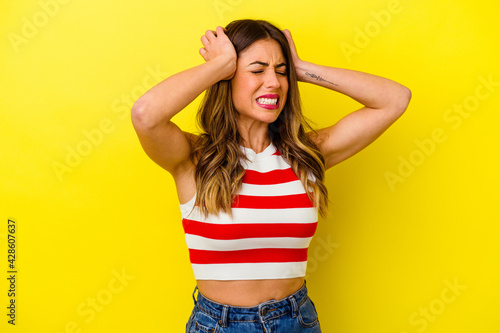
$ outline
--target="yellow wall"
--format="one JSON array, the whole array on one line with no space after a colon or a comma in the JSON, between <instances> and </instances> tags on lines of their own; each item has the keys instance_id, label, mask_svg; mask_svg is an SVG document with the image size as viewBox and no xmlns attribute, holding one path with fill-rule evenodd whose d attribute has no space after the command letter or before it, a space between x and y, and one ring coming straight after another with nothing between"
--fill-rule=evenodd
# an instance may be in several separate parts
<instances>
[{"instance_id":1,"label":"yellow wall","mask_svg":"<svg viewBox=\"0 0 500 333\"><path fill-rule=\"evenodd\" d=\"M165 1L143 2L135 1L28 0L1 2L0 61L2 65L0 85L0 277L1 331L22 333L103 332L182 332L191 310L194 281L188 259L172 177L145 157L128 118L133 100L166 76L203 62L198 53L201 33L238 18L264 18L292 31L302 59L333 66L350 68L389 77L410 87L414 95L407 113L372 146L326 173L331 199L331 217L322 221L310 251L308 286L319 313L324 332L367 333L499 332L499 271L500 239L498 137L500 90L498 3L482 1L379 0L369 1L273 1L251 0ZM315 86L301 85L305 113L320 126L329 125L360 106L348 98ZM7 240L9 219L16 222L16 326L8 324ZM197 100L174 119L184 130L193 130Z\"/></svg>"}]
</instances>

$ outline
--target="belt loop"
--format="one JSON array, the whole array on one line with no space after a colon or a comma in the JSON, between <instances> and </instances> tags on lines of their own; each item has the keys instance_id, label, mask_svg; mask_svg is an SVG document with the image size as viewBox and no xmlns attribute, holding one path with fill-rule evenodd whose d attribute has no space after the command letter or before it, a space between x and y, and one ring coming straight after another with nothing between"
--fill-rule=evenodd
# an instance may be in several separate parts
<instances>
[{"instance_id":1,"label":"belt loop","mask_svg":"<svg viewBox=\"0 0 500 333\"><path fill-rule=\"evenodd\" d=\"M192 295L193 299L195 305L197 305L197 301L195 297L195 294L198 289L198 288L196 285Z\"/></svg>"},{"instance_id":2,"label":"belt loop","mask_svg":"<svg viewBox=\"0 0 500 333\"><path fill-rule=\"evenodd\" d=\"M290 302L292 307L292 318L295 318L298 314L298 308L296 300L294 296L290 296L289 299Z\"/></svg>"},{"instance_id":3,"label":"belt loop","mask_svg":"<svg viewBox=\"0 0 500 333\"><path fill-rule=\"evenodd\" d=\"M219 324L222 326L220 327L226 328L228 325L228 318L229 306L225 305L224 305L222 310L221 317L219 321Z\"/></svg>"}]
</instances>

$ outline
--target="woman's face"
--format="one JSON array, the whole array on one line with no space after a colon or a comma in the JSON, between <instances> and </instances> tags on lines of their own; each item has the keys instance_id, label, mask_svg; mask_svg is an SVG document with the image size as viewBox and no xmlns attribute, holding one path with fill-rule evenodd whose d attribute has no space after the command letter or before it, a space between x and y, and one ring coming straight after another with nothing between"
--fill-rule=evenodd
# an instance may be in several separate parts
<instances>
[{"instance_id":1,"label":"woman's face","mask_svg":"<svg viewBox=\"0 0 500 333\"><path fill-rule=\"evenodd\" d=\"M268 40L260 40L252 44L239 54L237 62L237 67L235 75L231 81L232 87L232 97L234 105L239 114L239 121L255 120L267 123L271 123L275 121L284 107L287 98L288 86L288 81L286 69L286 62L279 44L274 40L270 39Z\"/></svg>"}]
</instances>

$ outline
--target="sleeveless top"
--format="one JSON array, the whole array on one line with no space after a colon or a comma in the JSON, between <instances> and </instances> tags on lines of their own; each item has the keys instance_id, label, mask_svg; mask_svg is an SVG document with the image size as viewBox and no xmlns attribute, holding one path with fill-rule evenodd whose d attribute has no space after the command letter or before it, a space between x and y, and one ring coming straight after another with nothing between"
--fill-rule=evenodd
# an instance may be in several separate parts
<instances>
[{"instance_id":1,"label":"sleeveless top","mask_svg":"<svg viewBox=\"0 0 500 333\"><path fill-rule=\"evenodd\" d=\"M292 278L305 276L307 261L308 246L316 230L318 219L318 212L310 200L301 182L273 144L259 154L248 148L240 147L249 159L240 161L245 170L242 187L232 204L232 218L226 213L221 212L217 215L204 216L195 204L196 195L189 202L180 205L181 209L183 226L193 272L196 280L239 280Z\"/></svg>"}]
</instances>

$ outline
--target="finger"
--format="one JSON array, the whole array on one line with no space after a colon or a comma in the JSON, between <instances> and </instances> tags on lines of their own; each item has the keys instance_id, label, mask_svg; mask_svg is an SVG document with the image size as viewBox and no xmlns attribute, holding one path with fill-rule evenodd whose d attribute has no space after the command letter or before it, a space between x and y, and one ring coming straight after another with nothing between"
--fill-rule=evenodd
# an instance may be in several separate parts
<instances>
[{"instance_id":1,"label":"finger","mask_svg":"<svg viewBox=\"0 0 500 333\"><path fill-rule=\"evenodd\" d=\"M289 43L289 44L293 44L293 39L291 35L291 33L288 29L284 29L283 32Z\"/></svg>"},{"instance_id":2,"label":"finger","mask_svg":"<svg viewBox=\"0 0 500 333\"><path fill-rule=\"evenodd\" d=\"M221 36L225 35L224 30L225 29L220 26L219 25L216 29L216 36Z\"/></svg>"},{"instance_id":3,"label":"finger","mask_svg":"<svg viewBox=\"0 0 500 333\"><path fill-rule=\"evenodd\" d=\"M205 34L205 35L209 42L210 41L211 41L217 37L214 35L215 31L209 30L207 30Z\"/></svg>"},{"instance_id":4,"label":"finger","mask_svg":"<svg viewBox=\"0 0 500 333\"><path fill-rule=\"evenodd\" d=\"M206 46L209 42L206 36L204 35L202 36L200 37L202 38L200 38L203 45L204 46Z\"/></svg>"},{"instance_id":5,"label":"finger","mask_svg":"<svg viewBox=\"0 0 500 333\"><path fill-rule=\"evenodd\" d=\"M199 54L200 54L206 62L207 58L206 60L207 52L205 49L205 48L200 48L199 50Z\"/></svg>"},{"instance_id":6,"label":"finger","mask_svg":"<svg viewBox=\"0 0 500 333\"><path fill-rule=\"evenodd\" d=\"M294 57L298 57L297 50L292 37L291 34L291 33L288 29L284 29L283 32L288 41L292 54Z\"/></svg>"}]
</instances>

